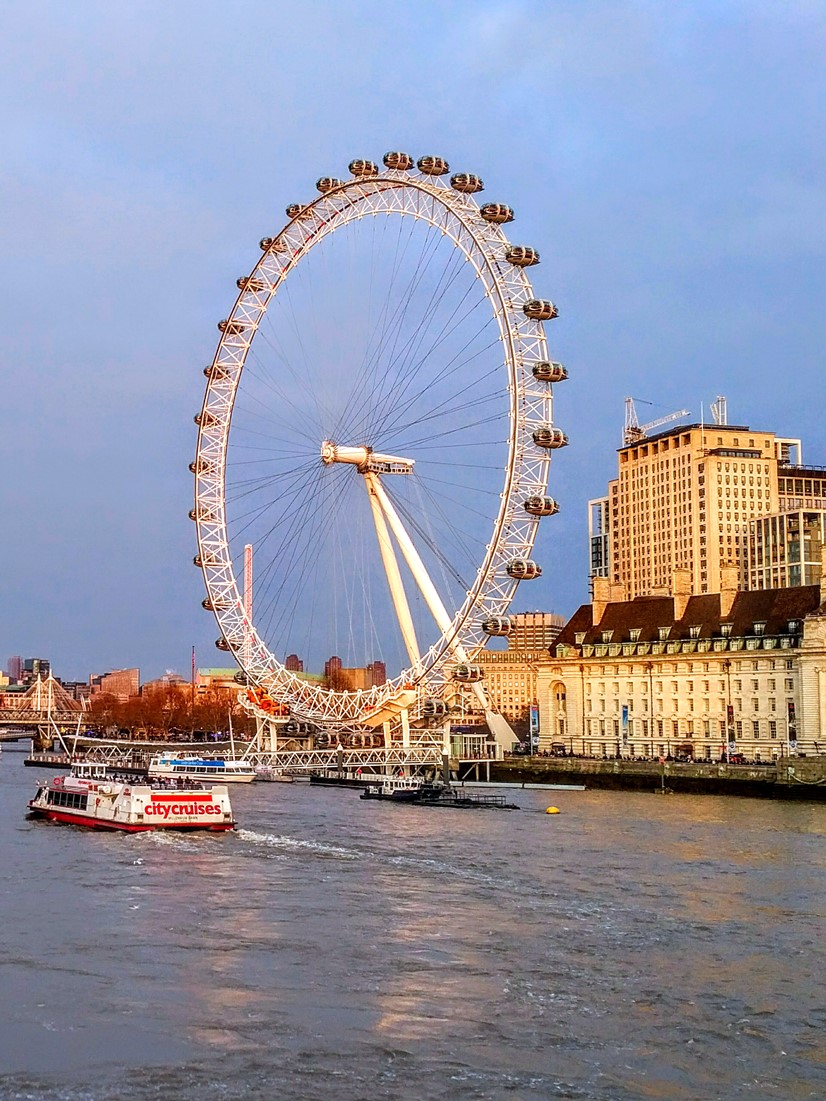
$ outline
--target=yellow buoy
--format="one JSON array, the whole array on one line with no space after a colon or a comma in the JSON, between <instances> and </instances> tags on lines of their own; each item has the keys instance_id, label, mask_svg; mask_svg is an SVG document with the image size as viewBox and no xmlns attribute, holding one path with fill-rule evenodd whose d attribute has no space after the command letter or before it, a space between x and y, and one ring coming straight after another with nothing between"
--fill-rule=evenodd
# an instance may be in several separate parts
<instances>
[{"instance_id":1,"label":"yellow buoy","mask_svg":"<svg viewBox=\"0 0 826 1101\"><path fill-rule=\"evenodd\" d=\"M556 814L560 813L559 807L551 806L546 809L546 814Z\"/></svg>"}]
</instances>

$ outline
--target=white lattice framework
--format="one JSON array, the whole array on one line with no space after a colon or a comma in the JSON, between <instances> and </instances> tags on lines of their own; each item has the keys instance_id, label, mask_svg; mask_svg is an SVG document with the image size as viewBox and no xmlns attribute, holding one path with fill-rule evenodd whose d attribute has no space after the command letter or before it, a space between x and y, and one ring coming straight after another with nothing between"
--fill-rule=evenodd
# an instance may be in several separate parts
<instances>
[{"instance_id":1,"label":"white lattice framework","mask_svg":"<svg viewBox=\"0 0 826 1101\"><path fill-rule=\"evenodd\" d=\"M474 197L454 190L447 181L413 171L386 170L374 176L342 182L301 209L267 246L236 300L212 361L200 417L195 464L195 509L199 557L211 607L227 645L251 682L288 707L293 714L327 725L352 725L414 685L421 697L438 694L457 643L470 652L484 644L483 620L506 613L519 582L506 573L512 559L530 559L540 520L523 509L526 498L547 494L550 460L548 451L533 443L533 430L553 424L552 387L533 378L531 365L549 360L543 323L527 317L522 307L535 296L525 269L505 260L509 242L500 226L484 220ZM306 682L282 665L248 619L229 545L225 506L226 457L234 402L245 361L267 307L293 269L323 238L353 221L380 215L419 219L448 237L471 265L498 324L509 391L509 449L500 504L485 555L466 598L453 617L450 632L442 634L415 664L377 688L355 691L337 691Z\"/></svg>"}]
</instances>

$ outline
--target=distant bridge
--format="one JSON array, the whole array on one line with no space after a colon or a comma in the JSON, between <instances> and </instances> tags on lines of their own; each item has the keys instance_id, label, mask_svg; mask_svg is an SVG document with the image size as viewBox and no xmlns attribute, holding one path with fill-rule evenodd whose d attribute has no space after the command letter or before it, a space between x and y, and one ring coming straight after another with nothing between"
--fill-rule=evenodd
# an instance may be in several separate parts
<instances>
[{"instance_id":1,"label":"distant bridge","mask_svg":"<svg viewBox=\"0 0 826 1101\"><path fill-rule=\"evenodd\" d=\"M42 743L49 742L57 735L77 730L83 715L83 705L71 696L50 674L47 678L38 677L24 693L0 691L0 740L18 740L23 737L31 737Z\"/></svg>"}]
</instances>

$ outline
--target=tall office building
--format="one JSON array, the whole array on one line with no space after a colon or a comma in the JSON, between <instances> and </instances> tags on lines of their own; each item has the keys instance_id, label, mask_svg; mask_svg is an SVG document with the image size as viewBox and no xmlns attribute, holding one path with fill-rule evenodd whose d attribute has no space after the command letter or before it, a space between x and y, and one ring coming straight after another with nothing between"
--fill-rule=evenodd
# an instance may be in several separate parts
<instances>
[{"instance_id":1,"label":"tall office building","mask_svg":"<svg viewBox=\"0 0 826 1101\"><path fill-rule=\"evenodd\" d=\"M799 496L826 508L826 473L802 468L801 442L741 426L722 424L691 424L636 440L618 449L618 477L609 484L607 497L589 502L590 578L606 577L611 584L612 600L671 593L674 571L689 571L691 593L701 594L721 591L722 571L728 564L737 566L742 589L749 584L746 552L752 523L759 518L789 511ZM820 578L810 574L805 583L816 583Z\"/></svg>"}]
</instances>

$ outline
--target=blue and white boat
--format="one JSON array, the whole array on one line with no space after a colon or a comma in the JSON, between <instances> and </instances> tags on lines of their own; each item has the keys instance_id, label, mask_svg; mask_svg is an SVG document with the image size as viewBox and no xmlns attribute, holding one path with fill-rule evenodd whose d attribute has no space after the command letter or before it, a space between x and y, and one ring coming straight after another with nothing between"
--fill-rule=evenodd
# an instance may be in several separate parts
<instances>
[{"instance_id":1,"label":"blue and white boat","mask_svg":"<svg viewBox=\"0 0 826 1101\"><path fill-rule=\"evenodd\" d=\"M177 780L219 780L224 783L250 783L257 777L252 763L240 759L203 757L167 753L152 757L148 766L149 777Z\"/></svg>"}]
</instances>

